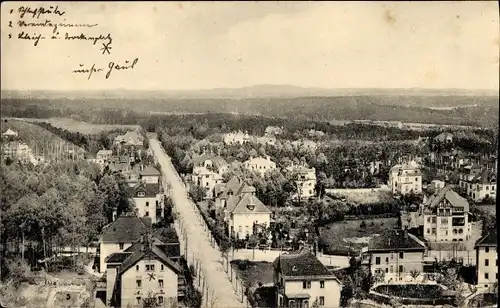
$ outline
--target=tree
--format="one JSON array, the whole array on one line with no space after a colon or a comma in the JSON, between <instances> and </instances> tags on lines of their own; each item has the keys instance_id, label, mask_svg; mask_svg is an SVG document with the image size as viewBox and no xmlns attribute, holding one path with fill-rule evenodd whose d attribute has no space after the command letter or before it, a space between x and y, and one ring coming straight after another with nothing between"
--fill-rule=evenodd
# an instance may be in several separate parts
<instances>
[{"instance_id":1,"label":"tree","mask_svg":"<svg viewBox=\"0 0 500 308\"><path fill-rule=\"evenodd\" d=\"M251 259L255 259L255 248L258 244L258 239L256 235L252 234L249 238L247 243L248 243L249 246L252 247L253 251L253 258Z\"/></svg>"},{"instance_id":2,"label":"tree","mask_svg":"<svg viewBox=\"0 0 500 308\"><path fill-rule=\"evenodd\" d=\"M421 273L417 270L411 270L410 273L411 276L414 280L418 278L420 274Z\"/></svg>"},{"instance_id":3,"label":"tree","mask_svg":"<svg viewBox=\"0 0 500 308\"><path fill-rule=\"evenodd\" d=\"M187 307L194 308L200 308L202 304L203 300L203 294L195 288L192 286L188 286L186 290L186 294L185 296L184 303Z\"/></svg>"},{"instance_id":4,"label":"tree","mask_svg":"<svg viewBox=\"0 0 500 308\"><path fill-rule=\"evenodd\" d=\"M192 201L198 202L202 201L205 198L207 189L198 185L190 185L189 194L189 196L194 200Z\"/></svg>"},{"instance_id":5,"label":"tree","mask_svg":"<svg viewBox=\"0 0 500 308\"><path fill-rule=\"evenodd\" d=\"M142 303L142 307L145 308L157 308L161 307L160 303L158 302L158 298L151 292L149 292L147 297L143 298Z\"/></svg>"}]
</instances>

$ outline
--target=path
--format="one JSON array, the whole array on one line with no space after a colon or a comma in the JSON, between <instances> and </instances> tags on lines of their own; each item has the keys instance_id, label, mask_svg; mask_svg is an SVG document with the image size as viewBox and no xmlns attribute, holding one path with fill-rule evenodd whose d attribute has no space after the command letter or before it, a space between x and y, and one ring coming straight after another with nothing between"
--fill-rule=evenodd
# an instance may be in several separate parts
<instances>
[{"instance_id":1,"label":"path","mask_svg":"<svg viewBox=\"0 0 500 308\"><path fill-rule=\"evenodd\" d=\"M188 197L184 184L172 164L169 157L164 151L157 139L149 139L150 146L154 153L156 159L161 167L164 178L164 185L169 184L171 188L170 193L171 198L178 213L178 220L187 235L187 240L188 252L185 258L191 265L194 258L199 260L204 271L207 283L213 291L213 294L209 297L217 300L215 301L209 298L208 302L212 304L207 306L234 308L246 306L241 303L225 273L220 261L221 257L221 252L213 248L207 235L199 221L192 202ZM206 300L206 292L203 299Z\"/></svg>"}]
</instances>

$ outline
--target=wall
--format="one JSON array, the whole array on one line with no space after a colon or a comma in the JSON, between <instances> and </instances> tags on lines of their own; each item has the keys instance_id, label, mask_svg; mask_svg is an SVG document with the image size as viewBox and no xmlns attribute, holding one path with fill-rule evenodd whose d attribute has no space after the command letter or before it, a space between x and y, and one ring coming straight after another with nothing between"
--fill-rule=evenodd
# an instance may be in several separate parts
<instances>
[{"instance_id":1,"label":"wall","mask_svg":"<svg viewBox=\"0 0 500 308\"><path fill-rule=\"evenodd\" d=\"M285 280L285 295L291 294L306 293L310 294L309 305L310 307L315 301L317 299L319 304L319 297L322 296L324 297L324 307L340 307L340 297L341 287L337 280L324 280L324 288L320 288L320 280L311 281L311 289L303 289L303 280L297 281L289 281Z\"/></svg>"},{"instance_id":2,"label":"wall","mask_svg":"<svg viewBox=\"0 0 500 308\"><path fill-rule=\"evenodd\" d=\"M161 272L161 262L157 260L142 260L125 272L121 277L121 307L125 307L129 304L133 305L137 304L137 297L141 297L141 303L143 298L148 297L149 292L153 292L157 296L163 296L164 300L168 298L177 298L178 294L178 275L166 265L164 265L164 270ZM146 272L145 267L146 264L155 264L155 270ZM141 288L137 287L136 280L141 280ZM163 279L163 287L159 287L159 280ZM154 274L155 279L150 279L149 274ZM136 270L136 265L139 265L139 271ZM163 290L164 294L159 294L161 290Z\"/></svg>"},{"instance_id":3,"label":"wall","mask_svg":"<svg viewBox=\"0 0 500 308\"><path fill-rule=\"evenodd\" d=\"M138 212L138 217L142 217L146 216L146 212L148 212L150 218L151 216L152 223L156 223L157 222L156 213L156 201L158 201L158 204L161 205L161 199L158 194L156 197L149 197L133 198L134 203L136 208ZM146 206L146 203L148 203L148 206Z\"/></svg>"},{"instance_id":4,"label":"wall","mask_svg":"<svg viewBox=\"0 0 500 308\"><path fill-rule=\"evenodd\" d=\"M251 214L233 214L233 220L230 224L230 232L232 225L234 227L235 237L238 232L240 240L245 237L247 231L250 236L253 232L253 223L257 221L257 223L261 224L265 223L268 227L270 224L270 213L253 213ZM239 234L239 226L243 227L242 228L242 232ZM245 227L248 226L248 228Z\"/></svg>"},{"instance_id":5,"label":"wall","mask_svg":"<svg viewBox=\"0 0 500 308\"><path fill-rule=\"evenodd\" d=\"M392 273L398 273L399 269L399 266L403 266L403 273L408 273L413 270L416 270L423 273L423 264L424 252L408 252L404 251L402 260L399 256L399 252L389 253L371 253L371 270L373 274L379 269L386 273L387 268L387 273L391 274L391 265L393 269ZM376 258L380 256L380 264L376 264ZM388 261L385 261L387 257Z\"/></svg>"},{"instance_id":6,"label":"wall","mask_svg":"<svg viewBox=\"0 0 500 308\"><path fill-rule=\"evenodd\" d=\"M471 234L471 224L468 220L468 214L459 215L440 217L433 215L424 215L424 237L430 241L442 242L463 241L469 241ZM465 224L464 226L453 226L452 223L453 218L464 218ZM436 219L436 223L432 223L434 217ZM437 233L433 234L433 228L434 228ZM461 234L458 231L459 229L463 230ZM452 232L456 229L457 233Z\"/></svg>"},{"instance_id":7,"label":"wall","mask_svg":"<svg viewBox=\"0 0 500 308\"><path fill-rule=\"evenodd\" d=\"M478 247L477 253L477 269L478 277L477 275L478 282L478 286L485 287L498 281L497 252L496 247L489 247L489 252L486 252L486 247ZM489 262L488 266L484 265L487 258ZM487 280L485 276L486 272L489 275Z\"/></svg>"},{"instance_id":8,"label":"wall","mask_svg":"<svg viewBox=\"0 0 500 308\"><path fill-rule=\"evenodd\" d=\"M155 184L159 183L159 176L142 176L143 181L148 184Z\"/></svg>"},{"instance_id":9,"label":"wall","mask_svg":"<svg viewBox=\"0 0 500 308\"><path fill-rule=\"evenodd\" d=\"M100 265L99 269L102 274L106 269L105 258L114 253L120 252L125 250L133 244L131 243L124 243L123 249L120 249L120 247L118 243L102 243L101 241L100 246Z\"/></svg>"}]
</instances>

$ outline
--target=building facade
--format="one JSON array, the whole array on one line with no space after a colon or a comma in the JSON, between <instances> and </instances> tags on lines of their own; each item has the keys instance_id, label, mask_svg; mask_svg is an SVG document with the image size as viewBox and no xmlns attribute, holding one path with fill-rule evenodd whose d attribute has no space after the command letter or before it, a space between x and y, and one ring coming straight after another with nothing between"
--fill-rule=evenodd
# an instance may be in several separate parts
<instances>
[{"instance_id":1,"label":"building facade","mask_svg":"<svg viewBox=\"0 0 500 308\"><path fill-rule=\"evenodd\" d=\"M388 184L393 194L406 195L411 193L418 194L422 194L422 175L419 168L415 166L409 165L397 165L392 167L389 174L389 179Z\"/></svg>"},{"instance_id":2,"label":"building facade","mask_svg":"<svg viewBox=\"0 0 500 308\"><path fill-rule=\"evenodd\" d=\"M244 162L244 167L249 170L257 172L262 176L268 171L276 169L276 163L272 162L269 156L265 157L267 158L258 157L256 158L252 158Z\"/></svg>"},{"instance_id":3,"label":"building facade","mask_svg":"<svg viewBox=\"0 0 500 308\"><path fill-rule=\"evenodd\" d=\"M485 236L481 238L477 241L475 246L476 254L477 283L479 287L491 288L496 281L498 284L498 266L497 243L497 234L493 233Z\"/></svg>"},{"instance_id":4,"label":"building facade","mask_svg":"<svg viewBox=\"0 0 500 308\"><path fill-rule=\"evenodd\" d=\"M297 190L292 196L292 200L307 200L311 198L315 197L316 176L316 172L315 168L308 168L305 166L300 165L296 166L292 165L285 170L292 175L295 180L295 183Z\"/></svg>"},{"instance_id":5,"label":"building facade","mask_svg":"<svg viewBox=\"0 0 500 308\"><path fill-rule=\"evenodd\" d=\"M297 254L282 255L273 262L274 274L274 282L277 287L276 298L277 307L287 307L304 308L316 305L320 307L340 307L340 298L342 286L339 280L310 252L305 251Z\"/></svg>"},{"instance_id":6,"label":"building facade","mask_svg":"<svg viewBox=\"0 0 500 308\"><path fill-rule=\"evenodd\" d=\"M471 235L471 223L469 220L469 205L468 201L459 195L448 186L444 187L429 198L425 200L421 206L421 211L423 215L423 234L426 239L433 242L468 241Z\"/></svg>"}]
</instances>

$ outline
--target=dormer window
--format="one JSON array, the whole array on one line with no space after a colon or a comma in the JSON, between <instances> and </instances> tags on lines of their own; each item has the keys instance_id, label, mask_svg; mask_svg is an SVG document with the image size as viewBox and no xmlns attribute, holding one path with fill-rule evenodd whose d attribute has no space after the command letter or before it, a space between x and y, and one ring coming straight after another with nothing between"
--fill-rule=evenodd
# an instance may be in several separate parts
<instances>
[{"instance_id":1,"label":"dormer window","mask_svg":"<svg viewBox=\"0 0 500 308\"><path fill-rule=\"evenodd\" d=\"M255 205L253 204L248 204L247 207L249 210L254 210L255 209Z\"/></svg>"},{"instance_id":2,"label":"dormer window","mask_svg":"<svg viewBox=\"0 0 500 308\"><path fill-rule=\"evenodd\" d=\"M145 197L145 192L141 192L143 191L137 193L138 198L139 197Z\"/></svg>"}]
</instances>

